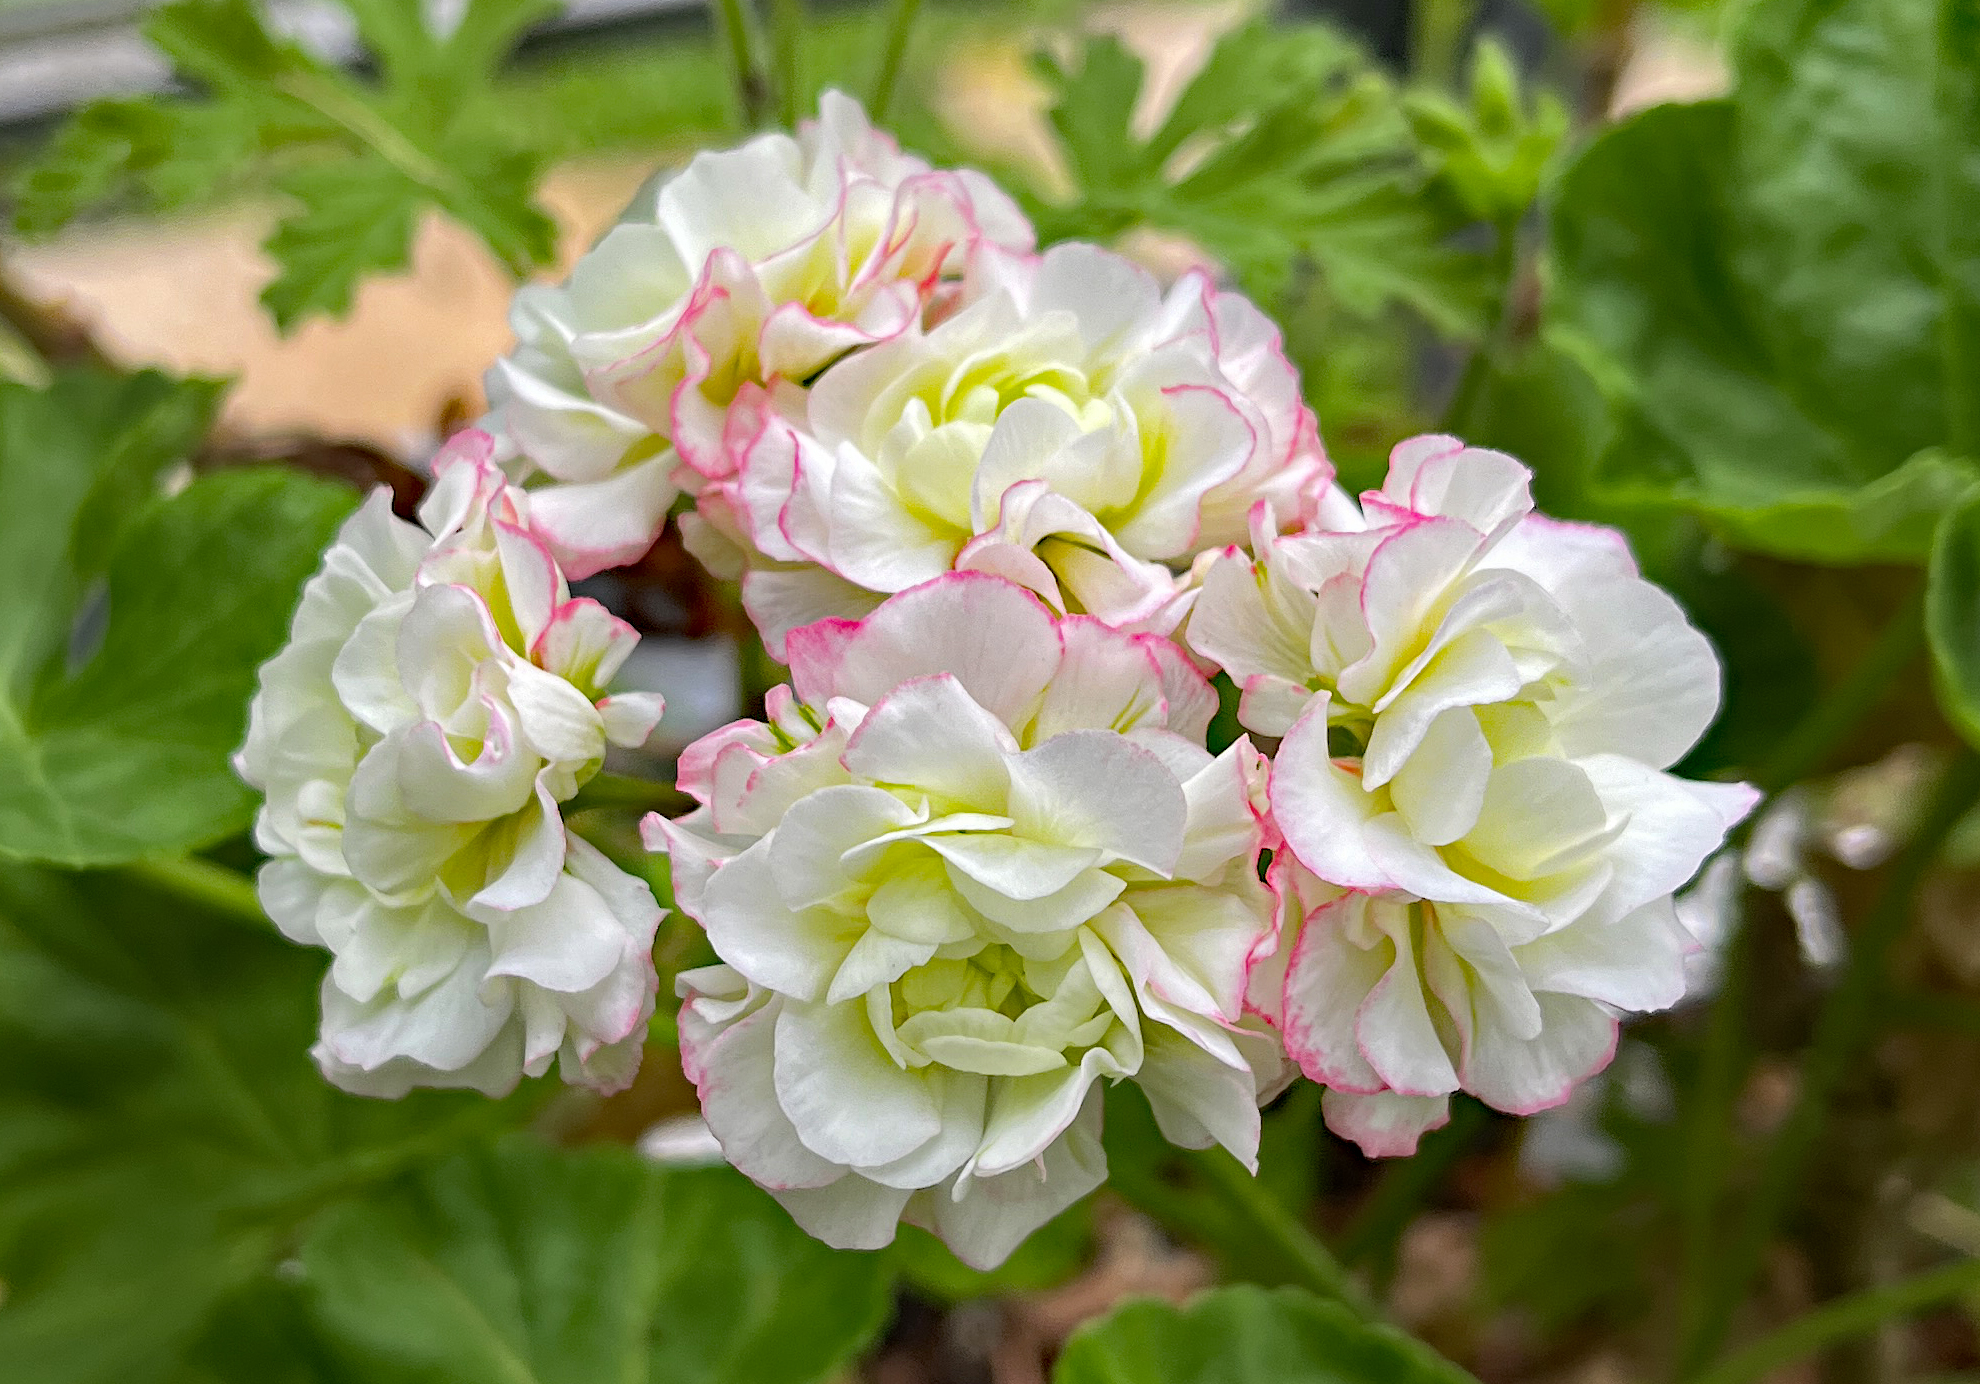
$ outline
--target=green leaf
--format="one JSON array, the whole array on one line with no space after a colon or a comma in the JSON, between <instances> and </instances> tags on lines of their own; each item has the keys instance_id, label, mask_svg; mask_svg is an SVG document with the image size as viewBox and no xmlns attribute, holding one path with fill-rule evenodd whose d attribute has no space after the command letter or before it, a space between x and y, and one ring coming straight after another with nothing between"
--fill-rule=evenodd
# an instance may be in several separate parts
<instances>
[{"instance_id":1,"label":"green leaf","mask_svg":"<svg viewBox=\"0 0 1980 1384\"><path fill-rule=\"evenodd\" d=\"M253 0L176 0L151 12L144 32L199 95L93 104L81 111L16 179L16 228L45 236L84 212L129 202L161 209L185 204L262 174L298 205L265 245L281 271L263 298L284 331L312 313L345 312L361 276L404 267L421 212L437 208L482 236L498 259L518 275L549 261L554 252L554 226L532 200L543 163L541 138L509 118L494 84L496 72L523 29L555 10L554 0L472 0L444 36L428 26L430 8L402 0L347 0L372 58L375 77L354 77L271 32Z\"/></svg>"},{"instance_id":2,"label":"green leaf","mask_svg":"<svg viewBox=\"0 0 1980 1384\"><path fill-rule=\"evenodd\" d=\"M773 1201L729 1169L663 1170L616 1146L561 1153L520 1135L458 1157L405 1188L330 1212L302 1248L303 1281L324 1336L368 1381L467 1380L529 1384L594 1384L599 1380L650 1379L676 1384L807 1384L831 1376L876 1337L890 1315L889 1277L884 1257L832 1251L800 1232Z\"/></svg>"},{"instance_id":3,"label":"green leaf","mask_svg":"<svg viewBox=\"0 0 1980 1384\"><path fill-rule=\"evenodd\" d=\"M1627 501L1677 506L1706 516L1733 542L1772 554L1835 563L1923 559L1933 518L1963 489L1968 466L1945 459L1980 456L1980 38L1965 0L1890 5L1874 0L1764 0L1750 9L1734 54L1740 80L1731 99L1646 111L1596 140L1563 180L1555 215L1553 335L1581 358L1610 400L1617 426L1596 478Z\"/></svg>"},{"instance_id":4,"label":"green leaf","mask_svg":"<svg viewBox=\"0 0 1980 1384\"><path fill-rule=\"evenodd\" d=\"M1227 264L1248 294L1274 302L1303 274L1315 273L1343 306L1365 316L1405 303L1454 336L1480 331L1485 299L1482 262L1445 244L1448 230L1422 203L1422 171L1394 90L1359 51L1325 26L1288 26L1256 21L1225 35L1153 137L1143 140L1132 117L1146 95L1144 65L1112 36L1091 39L1076 66L1044 61L1038 66L1053 94L1050 116L1078 190L1074 201L1033 203L1042 239L1108 239L1143 225L1184 235Z\"/></svg>"},{"instance_id":5,"label":"green leaf","mask_svg":"<svg viewBox=\"0 0 1980 1384\"><path fill-rule=\"evenodd\" d=\"M265 287L260 300L284 328L318 312L334 316L348 311L359 281L367 274L397 271L406 267L422 193L380 159L361 158L347 162L316 163L290 171L277 186L301 205L301 210L279 224L265 245L281 272Z\"/></svg>"},{"instance_id":6,"label":"green leaf","mask_svg":"<svg viewBox=\"0 0 1980 1384\"><path fill-rule=\"evenodd\" d=\"M296 592L354 499L348 490L281 470L237 471L203 478L169 500L157 497L158 472L201 436L219 395L213 385L178 386L155 376L128 381L87 374L65 376L46 392L0 384L0 576L12 594L0 607L0 854L81 866L107 864L213 841L245 826L253 801L227 763L242 738L255 669L281 644ZM100 598L90 579L103 572Z\"/></svg>"},{"instance_id":7,"label":"green leaf","mask_svg":"<svg viewBox=\"0 0 1980 1384\"><path fill-rule=\"evenodd\" d=\"M1181 1308L1155 1300L1133 1301L1078 1331L1067 1344L1053 1373L1053 1384L1464 1384L1470 1376L1417 1340L1393 1328L1361 1321L1342 1304L1324 1301L1298 1290L1237 1286L1210 1291Z\"/></svg>"},{"instance_id":8,"label":"green leaf","mask_svg":"<svg viewBox=\"0 0 1980 1384\"><path fill-rule=\"evenodd\" d=\"M1926 629L1940 704L1955 727L1970 742L1980 746L1980 490L1975 490L1945 515L1933 546L1926 593Z\"/></svg>"},{"instance_id":9,"label":"green leaf","mask_svg":"<svg viewBox=\"0 0 1980 1384\"><path fill-rule=\"evenodd\" d=\"M0 865L0 1279L8 1288L0 1319L0 1375L41 1384L138 1384L165 1379L235 1294L270 1288L298 1230L318 1208L434 1155L475 1131L515 1120L519 1106L470 1095L424 1093L393 1104L346 1097L323 1082L306 1055L316 1027L316 982L323 960L265 932L191 911L167 897L105 875L69 877L34 868Z\"/></svg>"}]
</instances>

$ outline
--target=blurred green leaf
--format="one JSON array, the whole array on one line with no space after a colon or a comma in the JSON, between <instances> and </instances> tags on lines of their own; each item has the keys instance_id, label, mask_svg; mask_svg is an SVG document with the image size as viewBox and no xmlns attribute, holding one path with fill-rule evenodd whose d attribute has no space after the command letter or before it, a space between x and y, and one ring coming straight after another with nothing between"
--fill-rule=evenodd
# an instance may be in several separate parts
<instances>
[{"instance_id":1,"label":"blurred green leaf","mask_svg":"<svg viewBox=\"0 0 1980 1384\"><path fill-rule=\"evenodd\" d=\"M561 1152L520 1134L455 1158L404 1187L337 1208L323 1218L302 1250L302 1281L324 1339L369 1382L460 1380L588 1384L610 1379L653 1379L675 1384L809 1384L834 1374L878 1334L890 1316L890 1276L883 1256L834 1252L802 1233L770 1198L729 1169L662 1170L620 1146Z\"/></svg>"},{"instance_id":2,"label":"blurred green leaf","mask_svg":"<svg viewBox=\"0 0 1980 1384\"><path fill-rule=\"evenodd\" d=\"M1405 302L1450 335L1479 332L1485 298L1482 265L1442 243L1446 232L1417 197L1423 175L1393 88L1354 46L1324 26L1289 27L1255 20L1225 35L1154 136L1142 140L1132 118L1146 91L1144 65L1111 35L1089 39L1076 65L1042 58L1039 68L1052 93L1051 119L1077 186L1077 199L1065 204L1033 201L1042 239L1109 239L1142 225L1183 235L1229 266L1247 292L1265 302L1279 299L1302 264L1313 267L1339 302L1362 315Z\"/></svg>"},{"instance_id":3,"label":"blurred green leaf","mask_svg":"<svg viewBox=\"0 0 1980 1384\"><path fill-rule=\"evenodd\" d=\"M1939 700L1950 721L1968 741L1980 746L1980 490L1975 490L1946 515L1940 526L1928 572L1926 600L1926 633L1932 657Z\"/></svg>"},{"instance_id":4,"label":"blurred green leaf","mask_svg":"<svg viewBox=\"0 0 1980 1384\"><path fill-rule=\"evenodd\" d=\"M1980 432L1980 30L1965 3L1767 0L1750 8L1734 53L1739 82L1731 99L1650 109L1600 137L1565 176L1555 212L1554 335L1578 354L1610 399L1618 421L1597 478L1629 501L1678 505L1706 516L1734 543L1783 556L1834 563L1923 559L1934 518L1966 487Z\"/></svg>"},{"instance_id":5,"label":"blurred green leaf","mask_svg":"<svg viewBox=\"0 0 1980 1384\"><path fill-rule=\"evenodd\" d=\"M313 1211L456 1143L467 1131L514 1120L518 1102L426 1093L395 1104L360 1100L330 1089L309 1061L321 959L235 921L204 917L174 900L111 877L0 866L0 1279L8 1288L0 1319L0 1376L42 1384L136 1384L167 1379L234 1293L262 1291Z\"/></svg>"},{"instance_id":6,"label":"blurred green leaf","mask_svg":"<svg viewBox=\"0 0 1980 1384\"><path fill-rule=\"evenodd\" d=\"M376 80L362 80L271 33L255 0L175 0L148 15L145 35L201 93L183 98L97 102L81 111L16 179L15 227L26 234L47 235L88 211L131 198L160 209L180 206L240 183L259 169L274 169L278 189L299 204L265 244L281 270L263 300L285 331L310 314L345 312L362 275L403 267L422 211L437 208L479 234L499 260L519 275L548 261L554 252L554 226L531 199L544 157L504 117L494 75L523 29L556 10L555 0L470 0L451 32L434 28L427 7L404 0L347 0L376 69Z\"/></svg>"},{"instance_id":7,"label":"blurred green leaf","mask_svg":"<svg viewBox=\"0 0 1980 1384\"><path fill-rule=\"evenodd\" d=\"M159 474L200 439L219 397L211 384L175 385L156 375L127 380L89 373L66 375L45 392L0 383L0 574L11 591L0 618L0 855L94 866L211 842L244 826L252 800L226 762L242 737L255 668L280 645L297 590L353 501L349 491L290 472L260 469L211 475L168 500L158 495ZM92 580L103 573L109 613L92 652Z\"/></svg>"},{"instance_id":8,"label":"blurred green leaf","mask_svg":"<svg viewBox=\"0 0 1980 1384\"><path fill-rule=\"evenodd\" d=\"M1438 89L1414 90L1404 98L1404 111L1435 168L1437 184L1451 195L1466 215L1499 228L1517 224L1539 195L1542 181L1569 128L1567 109L1554 92L1523 92L1511 54L1497 40L1485 39L1475 50L1469 81L1468 104Z\"/></svg>"},{"instance_id":9,"label":"blurred green leaf","mask_svg":"<svg viewBox=\"0 0 1980 1384\"><path fill-rule=\"evenodd\" d=\"M1210 1291L1181 1308L1156 1300L1133 1301L1078 1331L1067 1344L1052 1375L1053 1384L1463 1384L1472 1377L1419 1341L1394 1328L1363 1322L1344 1306L1297 1290L1237 1286Z\"/></svg>"}]
</instances>

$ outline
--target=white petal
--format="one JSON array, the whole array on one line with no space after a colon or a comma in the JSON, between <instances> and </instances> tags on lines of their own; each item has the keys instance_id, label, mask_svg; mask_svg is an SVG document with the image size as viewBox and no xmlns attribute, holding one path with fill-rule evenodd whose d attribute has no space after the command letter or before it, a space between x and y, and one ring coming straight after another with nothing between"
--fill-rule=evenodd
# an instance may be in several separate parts
<instances>
[{"instance_id":1,"label":"white petal","mask_svg":"<svg viewBox=\"0 0 1980 1384\"><path fill-rule=\"evenodd\" d=\"M848 1166L878 1166L908 1156L941 1132L940 1110L925 1078L898 1068L870 1028L862 1005L828 1004L786 1004L777 1022L775 1077L778 1101L795 1126L805 1146L826 1159Z\"/></svg>"},{"instance_id":2,"label":"white petal","mask_svg":"<svg viewBox=\"0 0 1980 1384\"><path fill-rule=\"evenodd\" d=\"M1357 1144L1367 1157L1399 1157L1413 1154L1423 1133L1442 1127L1449 1121L1449 1096L1410 1097L1384 1091L1371 1094L1356 1094L1330 1089L1323 1093L1323 1114L1330 1131Z\"/></svg>"},{"instance_id":3,"label":"white petal","mask_svg":"<svg viewBox=\"0 0 1980 1384\"><path fill-rule=\"evenodd\" d=\"M1010 814L1016 823L1015 830L1031 839L1099 850L1166 876L1173 869L1182 847L1189 806L1181 786L1156 757L1117 734L1104 731L1067 731L1016 757L1011 764Z\"/></svg>"},{"instance_id":4,"label":"white petal","mask_svg":"<svg viewBox=\"0 0 1980 1384\"><path fill-rule=\"evenodd\" d=\"M931 675L909 681L876 702L848 743L842 760L851 773L873 781L914 786L951 803L993 812L1003 812L1010 780L1005 757L1017 754L1017 743L1006 726L978 705L952 675Z\"/></svg>"}]
</instances>

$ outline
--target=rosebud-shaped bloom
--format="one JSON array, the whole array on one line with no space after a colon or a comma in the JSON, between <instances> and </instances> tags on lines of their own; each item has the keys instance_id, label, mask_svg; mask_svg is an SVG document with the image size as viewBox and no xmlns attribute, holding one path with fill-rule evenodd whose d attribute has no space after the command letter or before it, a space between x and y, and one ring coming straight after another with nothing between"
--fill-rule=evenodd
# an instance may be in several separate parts
<instances>
[{"instance_id":1,"label":"rosebud-shaped bloom","mask_svg":"<svg viewBox=\"0 0 1980 1384\"><path fill-rule=\"evenodd\" d=\"M488 459L489 439L469 432L449 446L416 526L395 518L381 489L348 521L304 591L287 646L263 668L238 771L266 794L255 835L272 860L261 876L263 901L284 933L337 954L326 985L321 1064L333 1080L354 1090L395 1094L411 1084L464 1084L500 1090L565 1051L567 1076L614 1084L627 1076L655 983L648 951L659 914L648 889L566 833L558 806L598 769L608 743L641 745L661 714L657 696L602 692L638 636L592 600L571 598L560 570L528 528L528 502ZM629 1041L633 1050L592 1063L600 1048Z\"/></svg>"},{"instance_id":2,"label":"rosebud-shaped bloom","mask_svg":"<svg viewBox=\"0 0 1980 1384\"><path fill-rule=\"evenodd\" d=\"M679 823L649 819L650 841L671 853L680 906L702 923L723 964L683 976L682 1059L729 1160L776 1195L808 1231L841 1248L884 1245L902 1217L935 1231L969 1264L994 1266L1028 1233L1102 1180L1098 1079L1139 1081L1169 1138L1197 1147L1217 1142L1255 1163L1259 1080L1239 1044L1245 970L1272 930L1271 896L1259 879L1261 762L1244 740L1214 759L1201 745L1216 700L1202 677L1166 639L1123 634L1085 617L1059 621L1024 590L985 574L953 574L889 600L863 622L814 625L791 636L795 691L772 698L770 723L741 722L703 739L682 758L681 784L705 805Z\"/></svg>"},{"instance_id":3,"label":"rosebud-shaped bloom","mask_svg":"<svg viewBox=\"0 0 1980 1384\"><path fill-rule=\"evenodd\" d=\"M1527 470L1512 458L1431 436L1397 447L1384 489L1363 496L1364 529L1260 539L1257 560L1230 552L1210 566L1187 634L1194 649L1224 666L1244 690L1240 719L1258 733L1285 736L1272 770L1272 809L1292 855L1278 877L1288 912L1285 948L1253 976L1254 1004L1280 1027L1290 1053L1308 1074L1332 1088L1331 1119L1375 1152L1404 1151L1459 1088L1516 1114L1553 1106L1613 1054L1616 1011L1658 1010L1681 997L1688 938L1670 899L1756 799L1748 786L1690 782L1664 772L1699 738L1718 708L1717 657L1670 597L1641 578L1619 533L1532 515Z\"/></svg>"},{"instance_id":4,"label":"rosebud-shaped bloom","mask_svg":"<svg viewBox=\"0 0 1980 1384\"><path fill-rule=\"evenodd\" d=\"M971 247L984 238L1015 249L1030 248L1032 229L1007 196L976 172L934 170L871 127L856 101L828 91L818 119L792 135L764 134L733 150L701 153L684 169L642 192L622 219L578 264L566 285L525 287L516 297L511 319L520 346L487 375L491 428L502 440L510 472L536 492L533 521L573 577L636 559L656 537L679 487L730 473L724 437L728 409L744 386L806 380L845 351L895 334L913 323L944 278L959 273Z\"/></svg>"},{"instance_id":5,"label":"rosebud-shaped bloom","mask_svg":"<svg viewBox=\"0 0 1980 1384\"><path fill-rule=\"evenodd\" d=\"M827 615L858 615L882 598L953 569L991 571L1030 589L1056 611L1091 614L1119 627L1168 633L1187 609L1187 582L1178 575L1202 548L1245 541L1247 512L1261 499L1292 521L1313 516L1329 489L1331 473L1276 328L1248 302L1192 272L1164 294L1150 275L1122 257L1089 245L1063 244L1036 258L979 252L962 308L926 330L911 330L833 365L797 404L762 398L753 424L738 420L739 477L702 497L701 520L733 537L745 556L744 599L774 652L788 629Z\"/></svg>"}]
</instances>

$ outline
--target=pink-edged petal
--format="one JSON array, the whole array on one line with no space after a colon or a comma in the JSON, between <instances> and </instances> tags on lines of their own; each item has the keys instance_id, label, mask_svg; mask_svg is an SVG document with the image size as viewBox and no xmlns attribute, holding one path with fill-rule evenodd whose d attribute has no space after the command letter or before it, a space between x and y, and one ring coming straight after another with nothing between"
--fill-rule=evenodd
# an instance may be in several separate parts
<instances>
[{"instance_id":1,"label":"pink-edged petal","mask_svg":"<svg viewBox=\"0 0 1980 1384\"><path fill-rule=\"evenodd\" d=\"M1414 1154L1423 1133L1443 1127L1449 1120L1449 1100L1448 1096L1410 1097L1388 1092L1357 1094L1330 1089L1323 1093L1323 1115L1330 1131L1355 1143L1366 1157L1403 1157Z\"/></svg>"},{"instance_id":2,"label":"pink-edged petal","mask_svg":"<svg viewBox=\"0 0 1980 1384\"><path fill-rule=\"evenodd\" d=\"M1387 1087L1403 1094L1426 1096L1447 1094L1459 1087L1459 1078L1431 1016L1424 982L1413 945L1407 915L1380 920L1393 947L1392 959L1385 973L1364 999L1355 1016L1355 1032L1360 1051ZM1372 903L1371 912L1401 912L1409 903L1391 904L1385 900Z\"/></svg>"},{"instance_id":3,"label":"pink-edged petal","mask_svg":"<svg viewBox=\"0 0 1980 1384\"><path fill-rule=\"evenodd\" d=\"M1285 967L1279 1022L1289 1054L1309 1078L1343 1091L1366 1092L1382 1089L1382 1079L1363 1054L1355 1037L1356 1017L1364 1001L1387 972L1391 962L1389 948L1350 941L1347 923L1368 905L1364 897L1348 894L1307 915Z\"/></svg>"},{"instance_id":4,"label":"pink-edged petal","mask_svg":"<svg viewBox=\"0 0 1980 1384\"><path fill-rule=\"evenodd\" d=\"M842 761L852 774L873 781L910 785L957 804L994 812L1003 811L1011 777L1005 760L1019 751L1017 743L1007 726L977 704L952 675L938 674L909 680L877 701L847 744Z\"/></svg>"},{"instance_id":5,"label":"pink-edged petal","mask_svg":"<svg viewBox=\"0 0 1980 1384\"><path fill-rule=\"evenodd\" d=\"M1576 1085L1608 1065L1614 1054L1618 1033L1617 1020L1598 1003L1575 996L1547 993L1537 996L1543 1025L1537 1038L1522 1040L1511 1038L1495 1027L1480 1026L1464 1088L1488 1104L1512 1114L1527 1115L1565 1103Z\"/></svg>"},{"instance_id":6,"label":"pink-edged petal","mask_svg":"<svg viewBox=\"0 0 1980 1384\"><path fill-rule=\"evenodd\" d=\"M640 639L636 630L590 597L563 601L552 613L543 631L529 644L529 656L537 666L594 692L605 688Z\"/></svg>"},{"instance_id":7,"label":"pink-edged petal","mask_svg":"<svg viewBox=\"0 0 1980 1384\"><path fill-rule=\"evenodd\" d=\"M1009 726L1022 725L1060 665L1060 640L1050 612L1034 597L1008 582L984 574L952 573L891 598L867 618L844 630L826 626L791 661L800 696L809 704L822 706L830 695L849 697L870 706L905 680L933 673L951 673L978 704Z\"/></svg>"},{"instance_id":8,"label":"pink-edged petal","mask_svg":"<svg viewBox=\"0 0 1980 1384\"><path fill-rule=\"evenodd\" d=\"M1370 794L1363 791L1358 776L1333 764L1328 743L1330 698L1324 692L1316 696L1283 740L1271 773L1271 797L1275 822L1298 859L1319 877L1344 888L1365 890L1391 888L1394 882L1369 852L1366 834L1377 810Z\"/></svg>"},{"instance_id":9,"label":"pink-edged petal","mask_svg":"<svg viewBox=\"0 0 1980 1384\"><path fill-rule=\"evenodd\" d=\"M872 612L885 598L883 593L872 592L822 568L800 567L791 569L751 569L742 578L743 605L772 656L790 662L796 657L788 652L786 641L793 632L826 620L852 622Z\"/></svg>"},{"instance_id":10,"label":"pink-edged petal","mask_svg":"<svg viewBox=\"0 0 1980 1384\"><path fill-rule=\"evenodd\" d=\"M777 1100L774 1081L775 1030L782 1006L772 1002L727 1027L697 1047L694 1073L704 1117L731 1164L760 1184L774 1190L825 1186L843 1177L844 1168L806 1149ZM684 1017L684 1032L692 1021Z\"/></svg>"},{"instance_id":11,"label":"pink-edged petal","mask_svg":"<svg viewBox=\"0 0 1980 1384\"><path fill-rule=\"evenodd\" d=\"M670 451L625 467L603 481L561 484L532 492L530 502L531 527L541 536L568 576L576 580L636 560L650 548L664 526L667 514L679 490L672 477L678 461Z\"/></svg>"}]
</instances>

